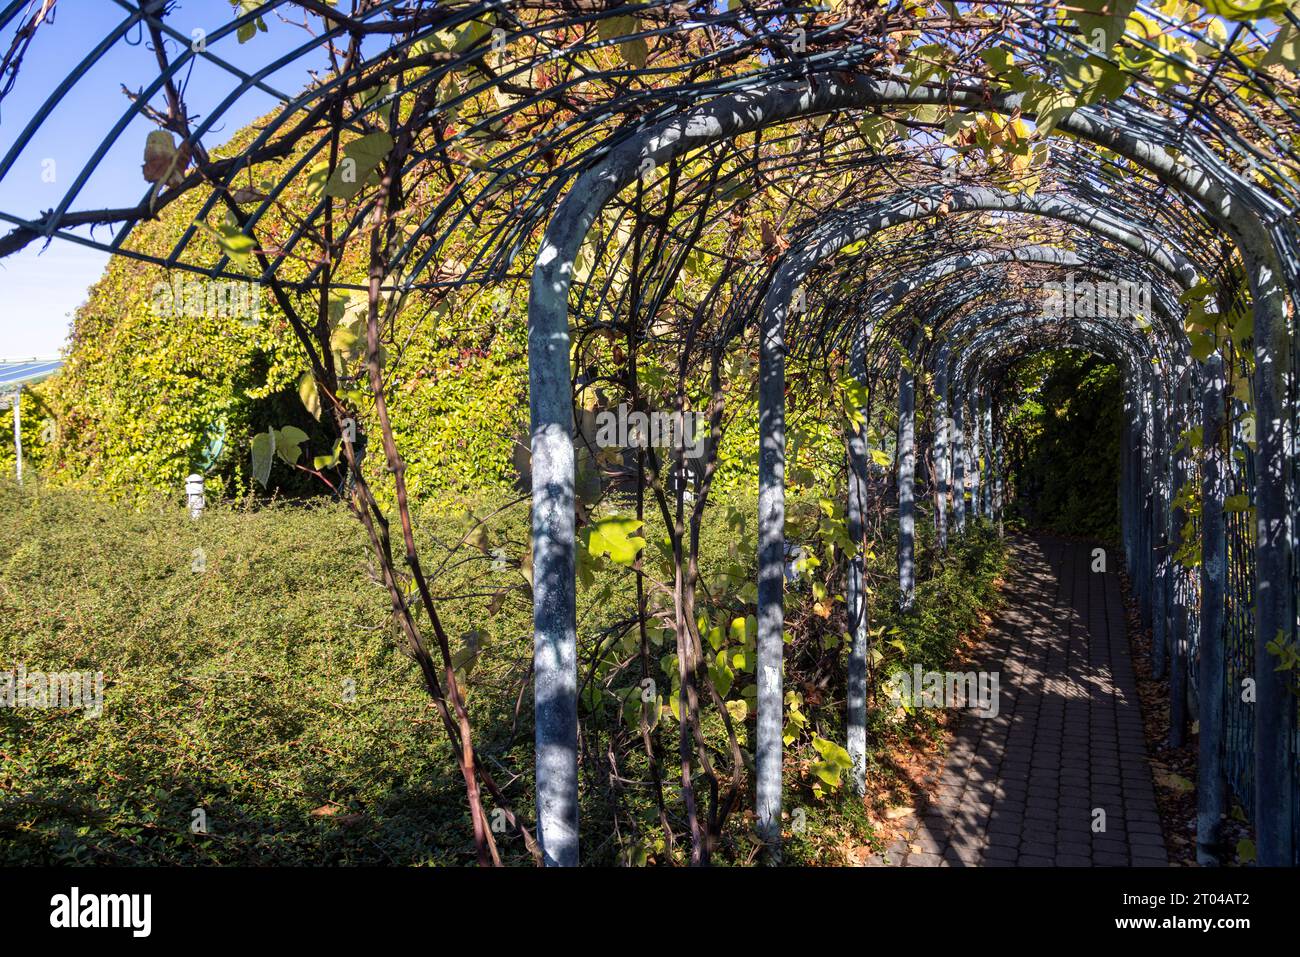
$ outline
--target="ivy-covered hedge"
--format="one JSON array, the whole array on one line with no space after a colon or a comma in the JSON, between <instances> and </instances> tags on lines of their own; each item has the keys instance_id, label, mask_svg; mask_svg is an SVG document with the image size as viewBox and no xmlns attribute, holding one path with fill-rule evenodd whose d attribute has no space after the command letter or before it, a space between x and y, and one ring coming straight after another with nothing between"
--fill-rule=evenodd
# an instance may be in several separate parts
<instances>
[{"instance_id":1,"label":"ivy-covered hedge","mask_svg":"<svg viewBox=\"0 0 1300 957\"><path fill-rule=\"evenodd\" d=\"M30 456L54 482L90 488L114 498L140 499L159 491L177 493L189 472L206 472L209 495L244 494L250 490L250 439L270 427L296 426L308 434L314 454L327 451L331 443L299 397L299 383L307 368L303 351L269 289L256 287L254 266L246 267L249 284L231 283L242 292L253 289L260 307L256 318L212 306L218 282L131 259L114 258L76 315L63 370L39 388L40 406L25 418L24 439ZM513 480L512 451L527 422L526 323L522 289L514 295L452 296L435 307L417 299L408 304L387 338L389 386L401 399L390 403L396 437L409 466L408 482L414 494L444 490L462 492L500 486ZM127 244L133 251L165 257L199 215L196 202L185 196L155 221L138 225ZM291 494L320 493L325 487L313 477L284 467L272 471L270 491ZM361 279L358 264L346 258L335 275L339 283ZM310 199L291 190L281 200L287 209ZM362 405L361 429L373 431L368 405ZM231 151L251 134L247 130L232 139ZM190 243L214 242L201 231ZM278 208L267 214L268 223L284 215ZM206 305L190 307L194 292ZM376 454L366 468L381 468Z\"/></svg>"},{"instance_id":2,"label":"ivy-covered hedge","mask_svg":"<svg viewBox=\"0 0 1300 957\"><path fill-rule=\"evenodd\" d=\"M186 474L210 467L217 492L235 492L246 486L246 465L238 450L247 435L277 411L281 394L295 382L300 368L292 346L272 321L246 325L243 319L204 314L189 315L155 314L153 287L168 280L166 271L138 261L115 259L76 316L65 366L44 390L57 423L57 437L46 459L45 473L52 479L122 495L180 488Z\"/></svg>"},{"instance_id":3,"label":"ivy-covered hedge","mask_svg":"<svg viewBox=\"0 0 1300 957\"><path fill-rule=\"evenodd\" d=\"M1020 399L1009 418L1009 469L1014 513L1028 524L1072 535L1114 539L1118 533L1119 438L1124 388L1119 370L1103 360L1072 351L1052 351L1028 361L1019 372Z\"/></svg>"}]
</instances>

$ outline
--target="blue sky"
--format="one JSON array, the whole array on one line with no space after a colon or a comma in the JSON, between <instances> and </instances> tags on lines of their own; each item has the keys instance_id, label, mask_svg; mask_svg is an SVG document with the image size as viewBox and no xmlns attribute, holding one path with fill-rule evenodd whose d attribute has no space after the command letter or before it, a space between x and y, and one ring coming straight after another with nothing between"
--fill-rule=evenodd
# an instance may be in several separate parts
<instances>
[{"instance_id":1,"label":"blue sky","mask_svg":"<svg viewBox=\"0 0 1300 957\"><path fill-rule=\"evenodd\" d=\"M129 104L120 87L141 88L157 76L157 64L147 43L128 33L79 81L26 145L0 183L0 211L31 218L57 205ZM39 241L0 262L0 359L56 356L66 340L73 311L86 299L86 290L104 270L107 254L67 241L55 240L47 246ZM116 0L59 0L54 24L42 26L24 61L16 85L0 105L0 162L8 155L25 126L66 75L108 33L126 18L126 11ZM140 201L148 187L140 175L144 141L155 125L137 117L126 127L72 201L70 209L131 206ZM311 39L306 31L271 14L265 19L268 30L240 46L233 36L211 44L208 51L248 71ZM204 62L192 72L184 95L192 117L201 120L237 83L228 72ZM197 28L209 31L230 20L232 9L229 0L180 0L167 22L186 34ZM257 91L241 98L203 140L211 148L275 106L275 97ZM322 56L314 51L308 58L290 64L267 81L284 93L295 93L308 81L307 66L321 66ZM99 227L93 237L108 243L113 231ZM5 30L0 45L7 50L12 34ZM180 53L179 43L169 52L173 59ZM8 232L12 224L3 222L0 232Z\"/></svg>"}]
</instances>

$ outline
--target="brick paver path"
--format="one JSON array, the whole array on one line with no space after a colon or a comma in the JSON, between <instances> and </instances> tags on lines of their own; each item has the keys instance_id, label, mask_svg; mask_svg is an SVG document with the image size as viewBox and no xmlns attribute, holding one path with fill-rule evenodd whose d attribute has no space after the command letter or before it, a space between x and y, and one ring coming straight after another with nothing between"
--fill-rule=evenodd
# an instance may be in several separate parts
<instances>
[{"instance_id":1,"label":"brick paver path","mask_svg":"<svg viewBox=\"0 0 1300 957\"><path fill-rule=\"evenodd\" d=\"M1048 538L1011 537L1012 563L1004 594L1004 605L967 669L1000 673L999 715L987 719L964 710L952 736L932 804L920 807L907 835L875 863L911 866L1098 866L1167 865L1125 627L1125 616L1116 569L1118 556L1108 551L1106 573L1091 572L1091 547ZM1104 830L1094 830L1095 808L1105 813Z\"/></svg>"}]
</instances>

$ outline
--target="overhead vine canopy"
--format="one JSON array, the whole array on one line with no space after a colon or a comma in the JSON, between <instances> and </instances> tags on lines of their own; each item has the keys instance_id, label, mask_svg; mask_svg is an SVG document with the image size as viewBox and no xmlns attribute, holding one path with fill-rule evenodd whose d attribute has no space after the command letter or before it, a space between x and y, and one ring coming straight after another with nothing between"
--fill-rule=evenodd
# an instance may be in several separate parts
<instances>
[{"instance_id":1,"label":"overhead vine canopy","mask_svg":"<svg viewBox=\"0 0 1300 957\"><path fill-rule=\"evenodd\" d=\"M1261 582L1253 644L1261 676L1267 643L1295 636L1296 490L1289 461L1296 420L1293 338L1300 281L1300 4L1279 0L996 2L491 2L232 0L220 27L206 22L222 4L113 0L121 19L105 35L87 35L56 0L19 0L0 11L0 177L8 181L38 160L42 129L84 83L122 86L120 115L80 117L83 155L58 161L76 172L53 209L23 208L21 194L1 208L0 256L60 238L210 277L261 282L294 328L341 441L332 456L357 465L346 423L357 408L377 409L420 599L439 631L410 537L400 455L385 424L385 376L402 360L394 321L403 308L511 312L530 290L540 831L548 861L576 862L574 742L573 586L584 459L572 449L572 416L618 395L659 407L703 408L758 357L763 461L758 603L759 644L780 659L780 562L787 374L775 357L791 357L790 403L834 389L877 448L849 454L880 456L881 408L864 397L891 395L908 423L916 384L933 382L936 412L951 408L955 430L940 421L931 440L938 488L972 470L991 488L994 429L982 423L1009 362L1028 351L1067 344L1110 355L1128 371L1131 460L1125 458L1127 492L1124 542L1147 607L1178 606L1169 634L1194 632L1204 618L1189 572L1168 557L1182 541L1180 489L1204 472L1205 450L1179 440L1201 417L1195 390L1215 368L1234 399L1231 469L1259 482L1255 572ZM1275 861L1292 856L1295 704L1278 679L1262 677L1255 747L1261 854ZM1039 316L1042 288L1069 272L1147 286L1150 301L1125 315ZM770 845L780 806L780 695L759 678L758 813ZM84 198L98 170L143 164L139 191L106 208ZM68 62L65 81L24 101L40 105L24 116L11 108L35 58ZM169 252L146 254L132 240L152 220L173 214L190 223ZM424 673L455 741L468 740L454 679L444 688L430 657ZM639 352L658 354L672 374L638 382ZM912 472L898 472L900 522L909 521ZM404 597L391 587L413 644L422 644ZM229 117L260 117L231 140ZM370 320L338 337L355 306ZM1176 635L1171 645L1177 668L1190 668ZM387 526L367 525L382 555ZM963 453L962 414L977 452ZM728 816L728 797L700 833Z\"/></svg>"},{"instance_id":2,"label":"overhead vine canopy","mask_svg":"<svg viewBox=\"0 0 1300 957\"><path fill-rule=\"evenodd\" d=\"M1140 194L1166 214L1166 190L1111 152L1047 133L1079 106L1104 104L1172 153L1185 149L1243 176L1265 216L1286 219L1297 201L1296 106L1289 94L1300 51L1292 11L1283 3L1166 4L1158 9L1129 4L831 4L361 3L233 3L231 22L205 31L195 11L174 3L115 3L122 19L109 37L77 35L74 24L57 24L57 4L12 2L5 11L4 95L22 81L22 62L52 43L75 66L33 117L10 116L0 175L9 176L38 129L80 82L103 82L94 68L116 43L141 46L138 74L112 78L123 86L123 114L85 125L84 156L60 160L82 170L53 210L4 209L10 229L0 253L59 235L129 253L131 229L192 191L200 195L196 225L162 263L217 274L282 274L285 282L310 286L321 269L305 250L327 214L338 217L336 243L360 227L376 195L375 171L393 149L393 122L416 116L402 158L419 176L389 286L406 288L501 281L577 171L628 137L697 101L778 81L849 75L901 81L912 89L974 84L984 93L1020 93L1020 109L1005 117L943 102L816 116L683 162L672 178L674 219L707 202L707 227L722 231L732 211L780 195L790 225L849 197L947 176L1031 191L1069 187L1121 207ZM84 208L78 199L98 164L141 157L150 186L115 209ZM222 144L227 111L250 102L266 109L248 142ZM239 69L222 53L239 44L269 46L268 30L287 35L259 70ZM667 202L666 171L645 182L646 203ZM355 176L330 161L336 153L355 162ZM149 120L159 132L142 140L137 119ZM222 234L232 208L241 230Z\"/></svg>"}]
</instances>

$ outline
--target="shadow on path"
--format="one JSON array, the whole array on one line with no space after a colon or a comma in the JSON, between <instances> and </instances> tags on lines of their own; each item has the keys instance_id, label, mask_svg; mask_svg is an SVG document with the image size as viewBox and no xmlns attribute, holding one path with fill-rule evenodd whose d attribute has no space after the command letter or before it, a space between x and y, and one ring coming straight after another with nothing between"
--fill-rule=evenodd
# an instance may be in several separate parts
<instances>
[{"instance_id":1,"label":"shadow on path","mask_svg":"<svg viewBox=\"0 0 1300 957\"><path fill-rule=\"evenodd\" d=\"M874 863L908 866L1160 866L1168 864L1155 801L1114 553L1108 553L1105 573L1091 571L1092 547L1044 536L1011 536L1011 564L1004 592L1004 605L964 669L999 673L1000 699L996 718L964 710L954 731L931 798L909 831Z\"/></svg>"}]
</instances>

